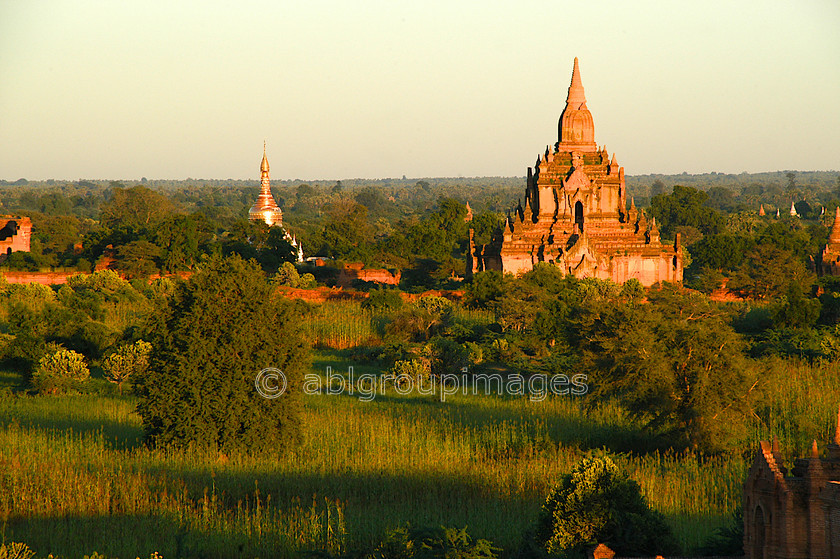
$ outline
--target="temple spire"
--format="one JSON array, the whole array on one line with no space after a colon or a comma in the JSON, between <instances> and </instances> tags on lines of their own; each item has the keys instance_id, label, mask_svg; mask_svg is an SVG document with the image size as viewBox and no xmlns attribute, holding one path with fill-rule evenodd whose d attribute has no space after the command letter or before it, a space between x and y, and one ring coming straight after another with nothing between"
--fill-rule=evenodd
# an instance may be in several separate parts
<instances>
[{"instance_id":1,"label":"temple spire","mask_svg":"<svg viewBox=\"0 0 840 559\"><path fill-rule=\"evenodd\" d=\"M579 69L578 58L575 57L574 61L572 77L567 96L566 105L576 110L587 107L585 105L586 101Z\"/></svg>"},{"instance_id":2,"label":"temple spire","mask_svg":"<svg viewBox=\"0 0 840 559\"><path fill-rule=\"evenodd\" d=\"M573 149L580 152L597 152L598 148L594 138L594 125L592 116L586 105L586 101L580 73L578 59L575 57L572 76L568 91L565 107L560 117L559 130L559 142L558 149L565 151Z\"/></svg>"},{"instance_id":3,"label":"temple spire","mask_svg":"<svg viewBox=\"0 0 840 559\"><path fill-rule=\"evenodd\" d=\"M264 140L264 151L260 166L260 182L261 184L260 193L257 200L249 211L249 219L253 221L264 221L268 226L278 225L282 226L282 211L277 205L270 190L270 179L269 166L266 153L266 143Z\"/></svg>"},{"instance_id":4,"label":"temple spire","mask_svg":"<svg viewBox=\"0 0 840 559\"><path fill-rule=\"evenodd\" d=\"M260 169L261 173L268 173L269 171L269 164L267 159L266 150L266 143L264 139L264 150L263 157L261 162Z\"/></svg>"}]
</instances>

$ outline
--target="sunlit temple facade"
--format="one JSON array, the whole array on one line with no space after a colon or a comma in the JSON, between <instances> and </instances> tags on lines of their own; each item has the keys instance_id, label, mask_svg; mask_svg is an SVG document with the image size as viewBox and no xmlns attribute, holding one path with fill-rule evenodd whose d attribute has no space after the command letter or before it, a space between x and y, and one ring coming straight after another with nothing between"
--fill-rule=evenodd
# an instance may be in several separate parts
<instances>
[{"instance_id":1,"label":"sunlit temple facade","mask_svg":"<svg viewBox=\"0 0 840 559\"><path fill-rule=\"evenodd\" d=\"M647 218L627 197L623 167L619 166L614 154L611 159L605 147L596 145L593 119L587 105L576 57L565 106L560 118L558 141L537 159L535 167L528 169L525 196L490 243L476 246L471 232L466 275L485 270L495 270L516 274L528 271L538 262L552 263L575 277L593 277L621 283L634 278L646 286L659 282L680 282L684 273L679 233L673 243L662 242L655 220Z\"/></svg>"}]
</instances>

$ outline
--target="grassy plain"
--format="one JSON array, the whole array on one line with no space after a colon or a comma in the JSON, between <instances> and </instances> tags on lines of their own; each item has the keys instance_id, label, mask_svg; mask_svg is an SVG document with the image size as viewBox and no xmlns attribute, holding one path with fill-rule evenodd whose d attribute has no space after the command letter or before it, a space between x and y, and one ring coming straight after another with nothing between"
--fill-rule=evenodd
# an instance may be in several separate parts
<instances>
[{"instance_id":1,"label":"grassy plain","mask_svg":"<svg viewBox=\"0 0 840 559\"><path fill-rule=\"evenodd\" d=\"M441 403L439 396L399 395L391 388L368 403L351 394L304 396L302 445L287 456L229 456L192 452L151 451L142 446L142 429L132 396L116 396L101 379L92 379L96 393L55 397L12 394L19 375L0 373L0 539L25 542L40 555L77 558L95 551L110 557L145 557L156 551L167 557L290 557L308 549L339 552L355 544L376 541L389 528L403 524L466 527L473 537L489 539L510 554L533 524L542 503L555 480L588 452L607 452L639 484L654 508L664 513L687 553L695 550L737 507L751 453L714 457L685 453L637 452L650 443L619 407L607 401L590 413L573 397L556 397L541 401L494 395L456 395ZM804 453L813 438L826 442L831 432L840 393L840 365L781 361L768 362L760 406L749 427L753 441L778 433L787 456ZM374 337L373 316L349 308L336 310L318 326L324 345L352 346ZM379 370L350 361L347 352L321 349L315 355L313 370L323 374L328 366L341 373L353 364L356 374Z\"/></svg>"}]
</instances>

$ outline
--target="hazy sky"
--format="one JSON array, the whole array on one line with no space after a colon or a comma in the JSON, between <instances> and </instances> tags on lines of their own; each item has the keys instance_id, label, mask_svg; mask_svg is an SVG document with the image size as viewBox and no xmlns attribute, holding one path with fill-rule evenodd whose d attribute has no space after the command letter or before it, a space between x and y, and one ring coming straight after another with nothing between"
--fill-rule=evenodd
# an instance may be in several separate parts
<instances>
[{"instance_id":1,"label":"hazy sky","mask_svg":"<svg viewBox=\"0 0 840 559\"><path fill-rule=\"evenodd\" d=\"M0 0L0 179L258 178L263 140L267 141L273 179L302 179L522 175L546 146L557 141L557 121L563 108L574 56L578 57L597 142L616 154L628 174L840 169L840 0L563 1L351 0L264 1L162 0Z\"/></svg>"}]
</instances>

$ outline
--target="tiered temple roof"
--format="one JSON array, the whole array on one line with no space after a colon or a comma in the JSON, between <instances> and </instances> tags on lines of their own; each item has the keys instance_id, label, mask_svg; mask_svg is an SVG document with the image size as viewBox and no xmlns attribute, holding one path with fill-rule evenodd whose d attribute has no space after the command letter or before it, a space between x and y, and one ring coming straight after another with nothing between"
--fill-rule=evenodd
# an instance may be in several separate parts
<instances>
[{"instance_id":1,"label":"tiered temple roof","mask_svg":"<svg viewBox=\"0 0 840 559\"><path fill-rule=\"evenodd\" d=\"M682 281L682 256L678 235L675 245L662 245L655 220L648 220L631 200L628 208L623 166L619 166L615 153L611 157L605 147L597 145L594 138L594 122L587 106L578 63L575 59L565 107L560 118L557 143L538 157L534 167L528 169L524 206L521 201L489 245L477 247L471 242L467 273L489 270L517 273L529 270L538 262L550 262L579 277L596 277L621 282L635 278L646 286L661 281Z\"/></svg>"}]
</instances>

